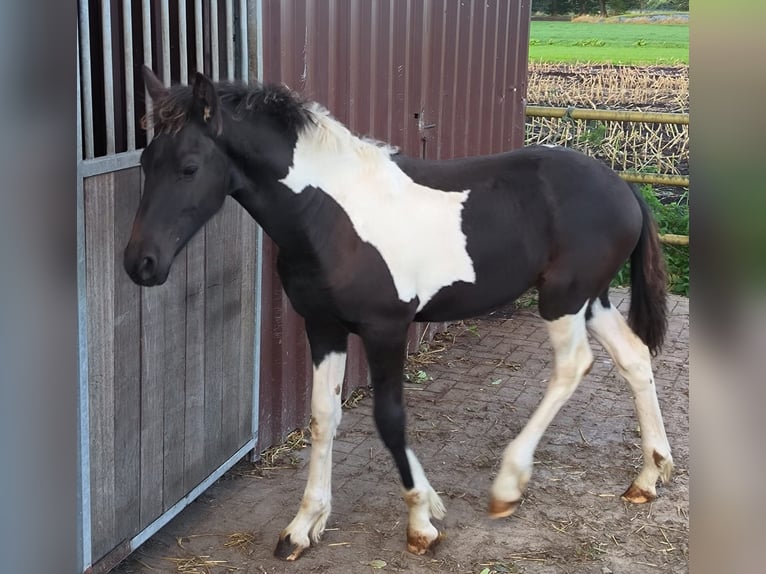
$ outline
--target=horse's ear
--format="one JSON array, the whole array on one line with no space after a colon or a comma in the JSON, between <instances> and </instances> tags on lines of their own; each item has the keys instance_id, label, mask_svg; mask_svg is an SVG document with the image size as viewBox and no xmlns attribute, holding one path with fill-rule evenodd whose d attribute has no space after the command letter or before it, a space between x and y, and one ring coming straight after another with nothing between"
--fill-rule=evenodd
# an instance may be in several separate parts
<instances>
[{"instance_id":1,"label":"horse's ear","mask_svg":"<svg viewBox=\"0 0 766 574\"><path fill-rule=\"evenodd\" d=\"M149 67L143 66L142 71L145 85L151 99L156 102L164 98L169 94L169 90L159 79Z\"/></svg>"},{"instance_id":2,"label":"horse's ear","mask_svg":"<svg viewBox=\"0 0 766 574\"><path fill-rule=\"evenodd\" d=\"M203 120L210 125L216 134L220 135L222 128L222 121L219 107L219 101L216 89L211 80L201 73L196 72L193 87L193 95L197 109L201 112Z\"/></svg>"}]
</instances>

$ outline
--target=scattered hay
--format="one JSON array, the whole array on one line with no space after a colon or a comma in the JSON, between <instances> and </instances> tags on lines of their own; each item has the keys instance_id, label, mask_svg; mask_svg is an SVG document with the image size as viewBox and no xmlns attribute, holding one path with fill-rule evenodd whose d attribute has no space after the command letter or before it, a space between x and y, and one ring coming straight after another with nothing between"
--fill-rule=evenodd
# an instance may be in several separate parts
<instances>
[{"instance_id":1,"label":"scattered hay","mask_svg":"<svg viewBox=\"0 0 766 574\"><path fill-rule=\"evenodd\" d=\"M177 572L184 574L212 574L212 568L216 568L216 572L224 571L231 572L239 570L239 568L234 566L229 565L227 561L223 560L212 560L210 556L204 555L195 556L176 558L164 558L164 560L175 563Z\"/></svg>"},{"instance_id":2,"label":"scattered hay","mask_svg":"<svg viewBox=\"0 0 766 574\"><path fill-rule=\"evenodd\" d=\"M342 404L342 408L347 410L351 409L356 408L361 401L366 397L371 395L371 389L368 387L359 387L353 391L346 399Z\"/></svg>"},{"instance_id":3,"label":"scattered hay","mask_svg":"<svg viewBox=\"0 0 766 574\"><path fill-rule=\"evenodd\" d=\"M253 534L242 532L236 532L229 535L224 545L227 548L232 548L239 551L246 556L251 556L254 551L255 536Z\"/></svg>"},{"instance_id":4,"label":"scattered hay","mask_svg":"<svg viewBox=\"0 0 766 574\"><path fill-rule=\"evenodd\" d=\"M409 354L405 363L404 372L405 380L415 383L421 384L433 380L426 371L428 366L438 363L441 354L446 351L448 342L445 338L445 333L438 333L431 343L422 341L421 342L416 352Z\"/></svg>"},{"instance_id":5,"label":"scattered hay","mask_svg":"<svg viewBox=\"0 0 766 574\"><path fill-rule=\"evenodd\" d=\"M293 430L287 437L286 441L279 445L270 447L261 452L260 459L256 464L257 469L263 471L295 468L299 462L298 458L293 453L307 447L309 445L310 431L308 427Z\"/></svg>"}]
</instances>

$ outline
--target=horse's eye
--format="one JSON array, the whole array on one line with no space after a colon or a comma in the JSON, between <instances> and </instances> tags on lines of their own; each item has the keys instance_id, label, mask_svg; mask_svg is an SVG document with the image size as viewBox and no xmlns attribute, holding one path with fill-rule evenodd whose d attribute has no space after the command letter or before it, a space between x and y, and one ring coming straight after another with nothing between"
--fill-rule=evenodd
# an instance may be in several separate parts
<instances>
[{"instance_id":1,"label":"horse's eye","mask_svg":"<svg viewBox=\"0 0 766 574\"><path fill-rule=\"evenodd\" d=\"M188 165L187 165L182 168L182 175L185 177L189 177L193 176L196 172L197 170L197 166L192 164Z\"/></svg>"}]
</instances>

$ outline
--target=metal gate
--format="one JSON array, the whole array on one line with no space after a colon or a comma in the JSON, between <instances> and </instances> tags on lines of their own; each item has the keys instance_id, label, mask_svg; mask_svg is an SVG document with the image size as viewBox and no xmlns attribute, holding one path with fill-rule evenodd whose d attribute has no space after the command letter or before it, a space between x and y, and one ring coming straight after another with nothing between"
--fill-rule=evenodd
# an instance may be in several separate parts
<instances>
[{"instance_id":1,"label":"metal gate","mask_svg":"<svg viewBox=\"0 0 766 574\"><path fill-rule=\"evenodd\" d=\"M166 285L144 290L131 283L122 267L122 254L141 192L140 152L152 134L141 129L140 121L149 104L140 74L141 65L149 65L168 86L172 82L186 83L192 71L203 71L214 79L248 79L247 1L181 1L79 0L78 93L78 269L80 344L81 564L83 571L106 571L154 533L254 446L257 432L259 354L256 347L260 324L256 299L260 268L260 246L256 224L232 200L179 255Z\"/></svg>"}]
</instances>

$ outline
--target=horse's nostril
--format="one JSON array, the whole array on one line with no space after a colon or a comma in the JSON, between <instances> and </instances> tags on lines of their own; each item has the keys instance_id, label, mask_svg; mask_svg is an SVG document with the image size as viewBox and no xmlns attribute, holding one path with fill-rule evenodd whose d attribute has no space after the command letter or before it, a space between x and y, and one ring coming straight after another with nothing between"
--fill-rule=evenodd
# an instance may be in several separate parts
<instances>
[{"instance_id":1,"label":"horse's nostril","mask_svg":"<svg viewBox=\"0 0 766 574\"><path fill-rule=\"evenodd\" d=\"M151 255L145 255L142 259L138 268L138 275L142 280L146 281L154 277L156 271L157 265L157 261L155 257Z\"/></svg>"}]
</instances>

